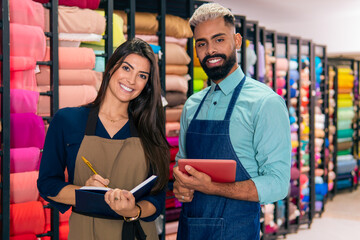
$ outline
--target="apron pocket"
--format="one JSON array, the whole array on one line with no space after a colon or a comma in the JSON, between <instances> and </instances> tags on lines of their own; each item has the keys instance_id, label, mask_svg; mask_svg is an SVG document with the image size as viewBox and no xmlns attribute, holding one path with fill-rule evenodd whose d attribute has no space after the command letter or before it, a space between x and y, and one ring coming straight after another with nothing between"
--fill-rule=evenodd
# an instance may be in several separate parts
<instances>
[{"instance_id":1,"label":"apron pocket","mask_svg":"<svg viewBox=\"0 0 360 240\"><path fill-rule=\"evenodd\" d=\"M224 236L224 226L225 220L222 218L191 218L183 216L185 221L188 229L187 230L188 239L192 239L196 240L201 239L207 239L212 240L210 239L222 240Z\"/></svg>"}]
</instances>

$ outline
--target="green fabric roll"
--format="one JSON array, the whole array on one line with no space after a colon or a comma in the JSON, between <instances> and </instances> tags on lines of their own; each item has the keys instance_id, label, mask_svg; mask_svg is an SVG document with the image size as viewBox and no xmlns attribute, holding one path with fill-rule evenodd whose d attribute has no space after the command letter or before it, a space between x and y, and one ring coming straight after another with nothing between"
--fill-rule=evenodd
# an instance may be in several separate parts
<instances>
[{"instance_id":1,"label":"green fabric roll","mask_svg":"<svg viewBox=\"0 0 360 240\"><path fill-rule=\"evenodd\" d=\"M194 91L199 91L204 88L204 80L200 79L194 79L193 81L193 85Z\"/></svg>"},{"instance_id":2,"label":"green fabric roll","mask_svg":"<svg viewBox=\"0 0 360 240\"><path fill-rule=\"evenodd\" d=\"M354 129L346 129L342 130L338 130L337 133L337 137L340 138L348 138L352 137L354 131L352 130Z\"/></svg>"},{"instance_id":3,"label":"green fabric roll","mask_svg":"<svg viewBox=\"0 0 360 240\"><path fill-rule=\"evenodd\" d=\"M352 121L350 120L339 120L337 124L337 129L339 130L350 129L352 124Z\"/></svg>"},{"instance_id":4,"label":"green fabric roll","mask_svg":"<svg viewBox=\"0 0 360 240\"><path fill-rule=\"evenodd\" d=\"M349 149L345 150L339 151L337 153L337 156L347 155L351 154L351 150Z\"/></svg>"},{"instance_id":5,"label":"green fabric roll","mask_svg":"<svg viewBox=\"0 0 360 240\"><path fill-rule=\"evenodd\" d=\"M338 121L345 120L349 120L353 119L354 115L354 111L352 107L348 107L350 108L339 108L338 111Z\"/></svg>"}]
</instances>

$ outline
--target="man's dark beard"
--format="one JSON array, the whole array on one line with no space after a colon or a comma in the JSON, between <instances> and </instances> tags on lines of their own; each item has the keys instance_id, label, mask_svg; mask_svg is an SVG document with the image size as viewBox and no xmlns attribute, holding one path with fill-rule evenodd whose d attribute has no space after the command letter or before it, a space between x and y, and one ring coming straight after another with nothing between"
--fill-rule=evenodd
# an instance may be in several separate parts
<instances>
[{"instance_id":1,"label":"man's dark beard","mask_svg":"<svg viewBox=\"0 0 360 240\"><path fill-rule=\"evenodd\" d=\"M201 62L201 65L208 77L212 80L219 80L225 78L228 74L236 62L236 55L235 50L227 59L227 56L223 54L216 54L209 56L211 55L206 56ZM224 63L220 66L216 67L208 68L206 64L206 61L211 58L216 58L214 57L219 57L223 59Z\"/></svg>"}]
</instances>

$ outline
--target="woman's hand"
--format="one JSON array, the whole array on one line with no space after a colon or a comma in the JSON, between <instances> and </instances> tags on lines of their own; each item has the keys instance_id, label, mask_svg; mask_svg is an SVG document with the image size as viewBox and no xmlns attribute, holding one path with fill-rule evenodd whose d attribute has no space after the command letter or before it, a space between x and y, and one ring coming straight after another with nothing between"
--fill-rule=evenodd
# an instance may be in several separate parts
<instances>
[{"instance_id":1,"label":"woman's hand","mask_svg":"<svg viewBox=\"0 0 360 240\"><path fill-rule=\"evenodd\" d=\"M120 215L127 217L133 217L137 216L139 210L138 209L135 204L135 199L131 192L124 190L119 189L115 188L117 189L112 189L107 192L106 193L104 197L106 202L111 208L113 210L119 214Z\"/></svg>"},{"instance_id":2,"label":"woman's hand","mask_svg":"<svg viewBox=\"0 0 360 240\"><path fill-rule=\"evenodd\" d=\"M97 174L92 175L87 181L86 180L85 186L90 186L103 187L107 187L109 183L109 179L105 179L99 175Z\"/></svg>"}]
</instances>

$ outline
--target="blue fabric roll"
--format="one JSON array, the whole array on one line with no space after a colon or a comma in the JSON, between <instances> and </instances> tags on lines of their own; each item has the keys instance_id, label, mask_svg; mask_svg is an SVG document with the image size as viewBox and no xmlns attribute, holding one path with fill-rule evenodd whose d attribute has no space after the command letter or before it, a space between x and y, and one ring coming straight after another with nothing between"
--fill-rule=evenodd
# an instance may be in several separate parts
<instances>
[{"instance_id":1,"label":"blue fabric roll","mask_svg":"<svg viewBox=\"0 0 360 240\"><path fill-rule=\"evenodd\" d=\"M343 174L348 173L352 171L353 171L356 166L356 162L353 158L353 160L343 161L338 161L337 164L337 173L339 174Z\"/></svg>"},{"instance_id":2,"label":"blue fabric roll","mask_svg":"<svg viewBox=\"0 0 360 240\"><path fill-rule=\"evenodd\" d=\"M161 49L161 47L157 45L149 44L156 55L157 54L158 54Z\"/></svg>"},{"instance_id":3,"label":"blue fabric roll","mask_svg":"<svg viewBox=\"0 0 360 240\"><path fill-rule=\"evenodd\" d=\"M344 189L352 187L352 181L349 179L343 179L345 180L341 180L337 181L337 189Z\"/></svg>"},{"instance_id":4,"label":"blue fabric roll","mask_svg":"<svg viewBox=\"0 0 360 240\"><path fill-rule=\"evenodd\" d=\"M295 82L299 80L299 72L296 70L290 70L289 73L290 80L293 80Z\"/></svg>"},{"instance_id":5,"label":"blue fabric roll","mask_svg":"<svg viewBox=\"0 0 360 240\"><path fill-rule=\"evenodd\" d=\"M315 192L318 196L319 195L325 196L328 192L328 188L327 183L323 183L321 184L315 184Z\"/></svg>"}]
</instances>

